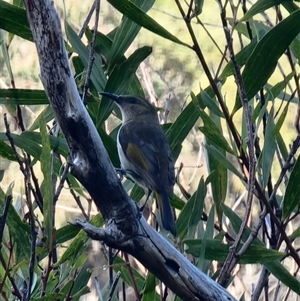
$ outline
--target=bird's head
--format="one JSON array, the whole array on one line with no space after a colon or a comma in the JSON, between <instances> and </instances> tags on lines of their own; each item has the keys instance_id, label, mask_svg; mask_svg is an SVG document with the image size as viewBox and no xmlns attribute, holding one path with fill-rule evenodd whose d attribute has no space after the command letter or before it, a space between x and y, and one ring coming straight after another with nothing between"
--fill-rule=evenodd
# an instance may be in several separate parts
<instances>
[{"instance_id":1,"label":"bird's head","mask_svg":"<svg viewBox=\"0 0 300 301\"><path fill-rule=\"evenodd\" d=\"M157 115L155 107L152 105L145 99L141 97L128 95L118 95L110 93L105 92L101 92L100 94L115 101L115 102L119 107L121 111L122 115L122 119L123 123L124 123L137 118L147 118L151 119L156 118L157 120Z\"/></svg>"}]
</instances>

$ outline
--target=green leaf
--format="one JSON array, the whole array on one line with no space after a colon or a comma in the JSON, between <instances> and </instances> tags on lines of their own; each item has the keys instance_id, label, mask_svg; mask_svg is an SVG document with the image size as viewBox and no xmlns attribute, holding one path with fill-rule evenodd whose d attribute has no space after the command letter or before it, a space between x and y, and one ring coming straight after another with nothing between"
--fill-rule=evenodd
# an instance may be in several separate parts
<instances>
[{"instance_id":1,"label":"green leaf","mask_svg":"<svg viewBox=\"0 0 300 301\"><path fill-rule=\"evenodd\" d=\"M255 48L257 44L257 38L253 38L255 39L252 39L251 43L246 46L240 51L237 53L235 57L238 64L241 67L245 65L251 54ZM232 61L229 61L223 70L219 77L219 80L224 80L228 77L232 75L234 75L234 70L233 66Z\"/></svg>"},{"instance_id":2,"label":"green leaf","mask_svg":"<svg viewBox=\"0 0 300 301\"><path fill-rule=\"evenodd\" d=\"M188 134L195 124L199 117L198 111L197 110L193 101L188 104L167 131L166 134L172 150L175 162L181 150L183 141L184 141Z\"/></svg>"},{"instance_id":3,"label":"green leaf","mask_svg":"<svg viewBox=\"0 0 300 301\"><path fill-rule=\"evenodd\" d=\"M300 35L298 35L295 40L291 43L290 48L293 54L296 58L298 61L298 65L300 65Z\"/></svg>"},{"instance_id":4,"label":"green leaf","mask_svg":"<svg viewBox=\"0 0 300 301\"><path fill-rule=\"evenodd\" d=\"M280 82L275 85L269 89L268 89L264 99L268 100L266 101L273 100L280 95L281 92L285 90L286 86L291 79L292 79L295 74L295 72L292 72L286 76L283 81ZM287 95L285 93L286 99L288 99Z\"/></svg>"},{"instance_id":5,"label":"green leaf","mask_svg":"<svg viewBox=\"0 0 300 301\"><path fill-rule=\"evenodd\" d=\"M67 156L69 152L68 146L65 139L60 137L49 136L50 144L52 150L54 150L65 157L67 157ZM31 141L38 144L42 145L42 139L40 133L36 132L26 131L21 134L17 140L18 140L18 146L25 149L24 146L24 141L25 143L29 142L30 143ZM15 137L18 135L14 136Z\"/></svg>"},{"instance_id":6,"label":"green leaf","mask_svg":"<svg viewBox=\"0 0 300 301\"><path fill-rule=\"evenodd\" d=\"M251 6L251 7L244 16L245 17L242 17L240 21L244 21L248 20L255 15L265 11L266 10L274 6L279 5L283 2L289 1L292 2L292 0L259 0Z\"/></svg>"},{"instance_id":7,"label":"green leaf","mask_svg":"<svg viewBox=\"0 0 300 301\"><path fill-rule=\"evenodd\" d=\"M74 49L79 55L86 69L88 67L89 61L89 50L87 46L86 47L72 28L68 23L69 22L65 22L66 33L69 40L71 44ZM97 90L98 91L103 91L104 88L107 80L102 67L102 59L97 53L93 53L95 58L93 63L93 67L91 73L91 79Z\"/></svg>"},{"instance_id":8,"label":"green leaf","mask_svg":"<svg viewBox=\"0 0 300 301\"><path fill-rule=\"evenodd\" d=\"M243 176L235 167L226 157L223 153L218 150L215 146L209 145L205 145L205 149L206 148L208 153L216 158L217 160L223 164L223 166L230 170L232 172L242 180L243 180Z\"/></svg>"},{"instance_id":9,"label":"green leaf","mask_svg":"<svg viewBox=\"0 0 300 301\"><path fill-rule=\"evenodd\" d=\"M31 126L30 126L28 130L31 131L35 131L39 126L40 119L44 119L45 123L47 123L52 120L53 120L55 116L53 110L51 106L49 105L44 109L34 121Z\"/></svg>"},{"instance_id":10,"label":"green leaf","mask_svg":"<svg viewBox=\"0 0 300 301\"><path fill-rule=\"evenodd\" d=\"M273 164L273 160L276 148L276 141L275 141L273 136L274 126L274 107L272 107L268 115L265 134L264 140L264 144L262 154L262 188L265 188L268 182Z\"/></svg>"},{"instance_id":11,"label":"green leaf","mask_svg":"<svg viewBox=\"0 0 300 301\"><path fill-rule=\"evenodd\" d=\"M291 235L289 235L290 240L291 239L294 239L300 237L300 228L296 228L298 229L295 229Z\"/></svg>"},{"instance_id":12,"label":"green leaf","mask_svg":"<svg viewBox=\"0 0 300 301\"><path fill-rule=\"evenodd\" d=\"M267 263L283 257L285 253L263 247L264 246L251 245L240 259L239 263L242 264ZM207 239L206 242L205 258L209 260L215 260L219 262L224 262L229 252L230 246L233 244L224 244L219 240L211 239ZM203 241L200 239L192 239L190 240L185 240L184 242L188 247L186 250L186 252L194 256L199 257L201 248Z\"/></svg>"},{"instance_id":13,"label":"green leaf","mask_svg":"<svg viewBox=\"0 0 300 301\"><path fill-rule=\"evenodd\" d=\"M195 3L195 7L192 13L191 18L196 17L194 16L199 16L202 12L204 1L205 0L195 0L194 3Z\"/></svg>"},{"instance_id":14,"label":"green leaf","mask_svg":"<svg viewBox=\"0 0 300 301\"><path fill-rule=\"evenodd\" d=\"M112 92L116 94L123 94L129 86L135 76L136 71L142 61L143 61L149 56L152 51L151 47L146 46L136 50L128 59L119 66L115 66L114 70L110 76L104 89L105 91ZM106 119L107 119L111 112L114 104L114 102L110 100L105 97L102 97L102 101L100 103L97 115L96 126L98 129L102 124Z\"/></svg>"},{"instance_id":15,"label":"green leaf","mask_svg":"<svg viewBox=\"0 0 300 301\"><path fill-rule=\"evenodd\" d=\"M28 22L26 12L24 9L20 8L17 6L10 4L6 1L0 0L0 9L1 13L0 24L0 28L21 37L22 38L31 41L33 41L33 39L31 31Z\"/></svg>"},{"instance_id":16,"label":"green leaf","mask_svg":"<svg viewBox=\"0 0 300 301\"><path fill-rule=\"evenodd\" d=\"M30 251L30 228L28 224L23 222L18 214L12 204L10 204L6 221L6 224L9 230L9 232L16 245L16 262L18 263L22 261L22 260L29 261ZM6 194L5 194L0 187L0 208L4 208L7 195L12 195L12 191L13 185L10 185ZM2 215L2 210L1 213Z\"/></svg>"},{"instance_id":17,"label":"green leaf","mask_svg":"<svg viewBox=\"0 0 300 301\"><path fill-rule=\"evenodd\" d=\"M159 301L160 299L155 289L158 282L157 279L152 273L148 272L148 274L146 280L142 301L155 301L155 300Z\"/></svg>"},{"instance_id":18,"label":"green leaf","mask_svg":"<svg viewBox=\"0 0 300 301\"><path fill-rule=\"evenodd\" d=\"M92 269L94 267L91 262L86 262L86 263L81 265L80 271L78 275L75 280L74 285L72 290L72 294L75 294L82 290L83 288L89 292L87 286L89 279L90 281ZM82 255L83 255L85 255L87 258L86 254L82 254L81 255L78 259L82 259Z\"/></svg>"},{"instance_id":19,"label":"green leaf","mask_svg":"<svg viewBox=\"0 0 300 301\"><path fill-rule=\"evenodd\" d=\"M206 194L206 188L203 177L201 177L196 191L188 201L184 207L181 211L179 216L176 222L176 227L178 236L182 238L186 236L187 231L189 231L189 237L194 237L194 232L196 227L199 222L203 212L204 201Z\"/></svg>"},{"instance_id":20,"label":"green leaf","mask_svg":"<svg viewBox=\"0 0 300 301\"><path fill-rule=\"evenodd\" d=\"M109 155L110 159L115 167L119 167L120 166L120 162L118 154L116 141L105 132L101 126L99 129L98 127L98 131L102 141Z\"/></svg>"},{"instance_id":21,"label":"green leaf","mask_svg":"<svg viewBox=\"0 0 300 301\"><path fill-rule=\"evenodd\" d=\"M6 143L2 141L0 141L0 155L1 157L9 160L10 161L17 161L15 154L12 150L10 146Z\"/></svg>"},{"instance_id":22,"label":"green leaf","mask_svg":"<svg viewBox=\"0 0 300 301\"><path fill-rule=\"evenodd\" d=\"M124 17L122 20L121 24L117 27L116 32L114 36L113 41L108 58L109 64L108 69L108 73L115 68L121 57L123 57L125 52L132 43L136 37L141 28L141 26L134 22L129 18ZM130 2L134 5L139 9L145 13L153 6L155 0L150 0L146 1L142 0L135 0Z\"/></svg>"},{"instance_id":23,"label":"green leaf","mask_svg":"<svg viewBox=\"0 0 300 301\"><path fill-rule=\"evenodd\" d=\"M53 300L57 301L61 301L65 300L66 295L59 293L47 293L46 295L42 297L32 298L29 300L33 301L53 301Z\"/></svg>"},{"instance_id":24,"label":"green leaf","mask_svg":"<svg viewBox=\"0 0 300 301\"><path fill-rule=\"evenodd\" d=\"M294 291L296 294L300 295L300 283L297 279L297 278L290 274L288 270L283 266L284 265L277 260L276 261L264 263L264 265L269 271L272 274L280 281L290 289Z\"/></svg>"},{"instance_id":25,"label":"green leaf","mask_svg":"<svg viewBox=\"0 0 300 301\"><path fill-rule=\"evenodd\" d=\"M224 204L222 204L223 211L226 216L228 217L235 232L236 233L238 233L242 223L241 218L230 208ZM246 227L243 233L242 237L242 241L245 242L250 235L251 233L251 229L248 227ZM261 240L256 237L252 243L252 244L260 246L264 246L264 245L261 241Z\"/></svg>"},{"instance_id":26,"label":"green leaf","mask_svg":"<svg viewBox=\"0 0 300 301\"><path fill-rule=\"evenodd\" d=\"M201 91L199 97L201 97L202 100L204 105L214 114L219 117L225 118L223 113L220 109L215 99L209 95L206 90L201 89Z\"/></svg>"},{"instance_id":27,"label":"green leaf","mask_svg":"<svg viewBox=\"0 0 300 301\"><path fill-rule=\"evenodd\" d=\"M289 106L289 103L287 103L282 112L280 115L280 116L277 122L274 127L272 133L272 137L273 135L274 139L277 139L278 135L283 124L287 115Z\"/></svg>"},{"instance_id":28,"label":"green leaf","mask_svg":"<svg viewBox=\"0 0 300 301\"><path fill-rule=\"evenodd\" d=\"M176 37L163 28L163 27L150 17L135 5L131 2L127 0L108 0L109 3L114 6L117 10L130 19L141 26L158 35L171 41L184 46L191 48L189 45L181 41Z\"/></svg>"},{"instance_id":29,"label":"green leaf","mask_svg":"<svg viewBox=\"0 0 300 301\"><path fill-rule=\"evenodd\" d=\"M39 132L34 132L26 131L21 133L21 135L13 134L11 134L12 137L16 146L24 150L35 158L39 159L42 151L42 149L40 145L42 144L42 140L41 136ZM51 149L55 150L57 152L65 157L67 157L68 153L68 146L64 138L49 136ZM7 138L5 134L0 132L0 141L7 141Z\"/></svg>"},{"instance_id":30,"label":"green leaf","mask_svg":"<svg viewBox=\"0 0 300 301\"><path fill-rule=\"evenodd\" d=\"M54 217L53 195L52 178L52 174L51 161L52 163L50 143L48 133L47 135L46 125L43 119L40 119L40 133L42 141L42 150L40 158L41 166L41 170L43 174L44 178L41 187L44 202L43 207L44 221L45 229L47 236L47 244L49 251L52 247L52 232L54 224L54 220L53 215Z\"/></svg>"},{"instance_id":31,"label":"green leaf","mask_svg":"<svg viewBox=\"0 0 300 301\"><path fill-rule=\"evenodd\" d=\"M290 14L298 10L299 8L299 6L295 3L292 1L287 1L282 3L283 6ZM299 0L295 0L298 1L299 3Z\"/></svg>"},{"instance_id":32,"label":"green leaf","mask_svg":"<svg viewBox=\"0 0 300 301\"><path fill-rule=\"evenodd\" d=\"M298 34L300 30L299 22L300 16L300 10L293 13L277 25L264 35L255 48L246 64L242 75L247 95L249 100L264 86L276 67L278 60ZM237 95L232 115L241 107L241 101Z\"/></svg>"},{"instance_id":33,"label":"green leaf","mask_svg":"<svg viewBox=\"0 0 300 301\"><path fill-rule=\"evenodd\" d=\"M288 156L288 151L285 143L279 131L276 136L276 140L282 157L285 161Z\"/></svg>"},{"instance_id":34,"label":"green leaf","mask_svg":"<svg viewBox=\"0 0 300 301\"><path fill-rule=\"evenodd\" d=\"M66 242L72 239L79 233L80 229L80 228L73 225L68 224L60 228L56 231L56 242L57 244L61 244Z\"/></svg>"},{"instance_id":35,"label":"green leaf","mask_svg":"<svg viewBox=\"0 0 300 301\"><path fill-rule=\"evenodd\" d=\"M282 220L285 220L293 211L299 204L300 200L300 187L299 183L300 175L300 156L299 156L294 166L290 176L284 196L283 203L283 209Z\"/></svg>"},{"instance_id":36,"label":"green leaf","mask_svg":"<svg viewBox=\"0 0 300 301\"><path fill-rule=\"evenodd\" d=\"M130 274L129 270L125 261L118 256L114 258L113 267L115 272L120 272L121 274L121 278L124 282L130 286L132 286L132 278ZM135 280L138 291L141 291L144 287L145 283L145 279L143 275L136 269L132 266L131 265L131 269L133 273L133 276Z\"/></svg>"},{"instance_id":37,"label":"green leaf","mask_svg":"<svg viewBox=\"0 0 300 301\"><path fill-rule=\"evenodd\" d=\"M44 90L19 89L0 89L0 104L7 105L38 105L49 104L49 102Z\"/></svg>"},{"instance_id":38,"label":"green leaf","mask_svg":"<svg viewBox=\"0 0 300 301\"><path fill-rule=\"evenodd\" d=\"M206 248L206 244L207 240L212 240L214 232L214 215L215 209L214 211L214 206L212 206L209 214L206 226L206 231L204 231L204 235L203 235L200 253L198 260L197 266L203 273L207 274L211 265L211 260L206 260L205 258Z\"/></svg>"},{"instance_id":39,"label":"green leaf","mask_svg":"<svg viewBox=\"0 0 300 301\"><path fill-rule=\"evenodd\" d=\"M204 126L203 127L199 127L199 130L204 134L208 141L206 142L208 143L221 148L223 150L228 152L232 154L234 154L233 150L230 147L228 143L224 137L221 131L206 113L202 110L198 108L198 112L204 124Z\"/></svg>"},{"instance_id":40,"label":"green leaf","mask_svg":"<svg viewBox=\"0 0 300 301\"><path fill-rule=\"evenodd\" d=\"M83 252L85 248L85 244L87 243L88 239L86 233L82 230L81 229L67 249L63 254L60 259L54 266L57 267L61 265L63 263L69 260L71 263L79 257L77 256ZM102 227L104 224L104 220L99 214L92 218L93 219L89 222L93 225L97 227Z\"/></svg>"},{"instance_id":41,"label":"green leaf","mask_svg":"<svg viewBox=\"0 0 300 301\"><path fill-rule=\"evenodd\" d=\"M207 152L207 148L205 148L205 159L209 174L212 174L211 181L211 187L213 199L216 209L219 223L222 224L222 211L221 204L225 201L226 197L228 182L227 168L224 166L223 162L221 162L211 154ZM199 112L202 119L204 123L204 128L199 129L204 133L207 145L214 145L219 151L221 153L226 157L226 151L230 151L233 155L233 152L229 146L223 135L221 131L222 127L220 117L210 112L210 116L203 116L203 112Z\"/></svg>"}]
</instances>

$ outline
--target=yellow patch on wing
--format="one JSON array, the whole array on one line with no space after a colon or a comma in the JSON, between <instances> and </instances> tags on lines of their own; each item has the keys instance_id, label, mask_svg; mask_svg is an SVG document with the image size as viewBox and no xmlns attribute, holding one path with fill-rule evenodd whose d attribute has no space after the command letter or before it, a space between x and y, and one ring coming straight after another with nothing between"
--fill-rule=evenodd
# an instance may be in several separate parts
<instances>
[{"instance_id":1,"label":"yellow patch on wing","mask_svg":"<svg viewBox=\"0 0 300 301\"><path fill-rule=\"evenodd\" d=\"M138 165L146 170L148 170L148 164L146 159L141 151L138 147L138 146L132 143L129 143L127 147L126 153L129 158Z\"/></svg>"}]
</instances>

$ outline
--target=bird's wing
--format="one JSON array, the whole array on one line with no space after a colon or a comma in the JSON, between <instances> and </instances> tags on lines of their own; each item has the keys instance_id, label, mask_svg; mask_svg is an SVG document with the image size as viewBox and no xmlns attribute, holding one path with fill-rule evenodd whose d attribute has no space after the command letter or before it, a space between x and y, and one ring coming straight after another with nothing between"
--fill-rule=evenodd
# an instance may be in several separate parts
<instances>
[{"instance_id":1,"label":"bird's wing","mask_svg":"<svg viewBox=\"0 0 300 301\"><path fill-rule=\"evenodd\" d=\"M131 128L135 125L126 125L121 128L119 132L119 142L122 148L123 152L126 156L129 161L133 164L133 171L139 175L142 178L147 181L152 188L160 186L159 179L160 168L159 147L159 143L157 143L160 139L160 135L156 135L156 139L154 141L152 135L151 125L147 124L147 127L145 128L142 122L138 128Z\"/></svg>"}]
</instances>

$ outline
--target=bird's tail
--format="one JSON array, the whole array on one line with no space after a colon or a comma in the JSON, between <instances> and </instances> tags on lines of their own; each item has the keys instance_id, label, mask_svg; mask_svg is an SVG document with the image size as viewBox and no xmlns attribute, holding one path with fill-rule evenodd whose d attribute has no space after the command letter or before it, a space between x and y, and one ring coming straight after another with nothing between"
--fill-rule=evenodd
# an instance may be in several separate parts
<instances>
[{"instance_id":1,"label":"bird's tail","mask_svg":"<svg viewBox=\"0 0 300 301\"><path fill-rule=\"evenodd\" d=\"M168 193L164 192L160 193L156 192L156 196L158 205L160 211L162 224L164 228L172 233L175 238L176 234L174 215L169 201Z\"/></svg>"}]
</instances>

